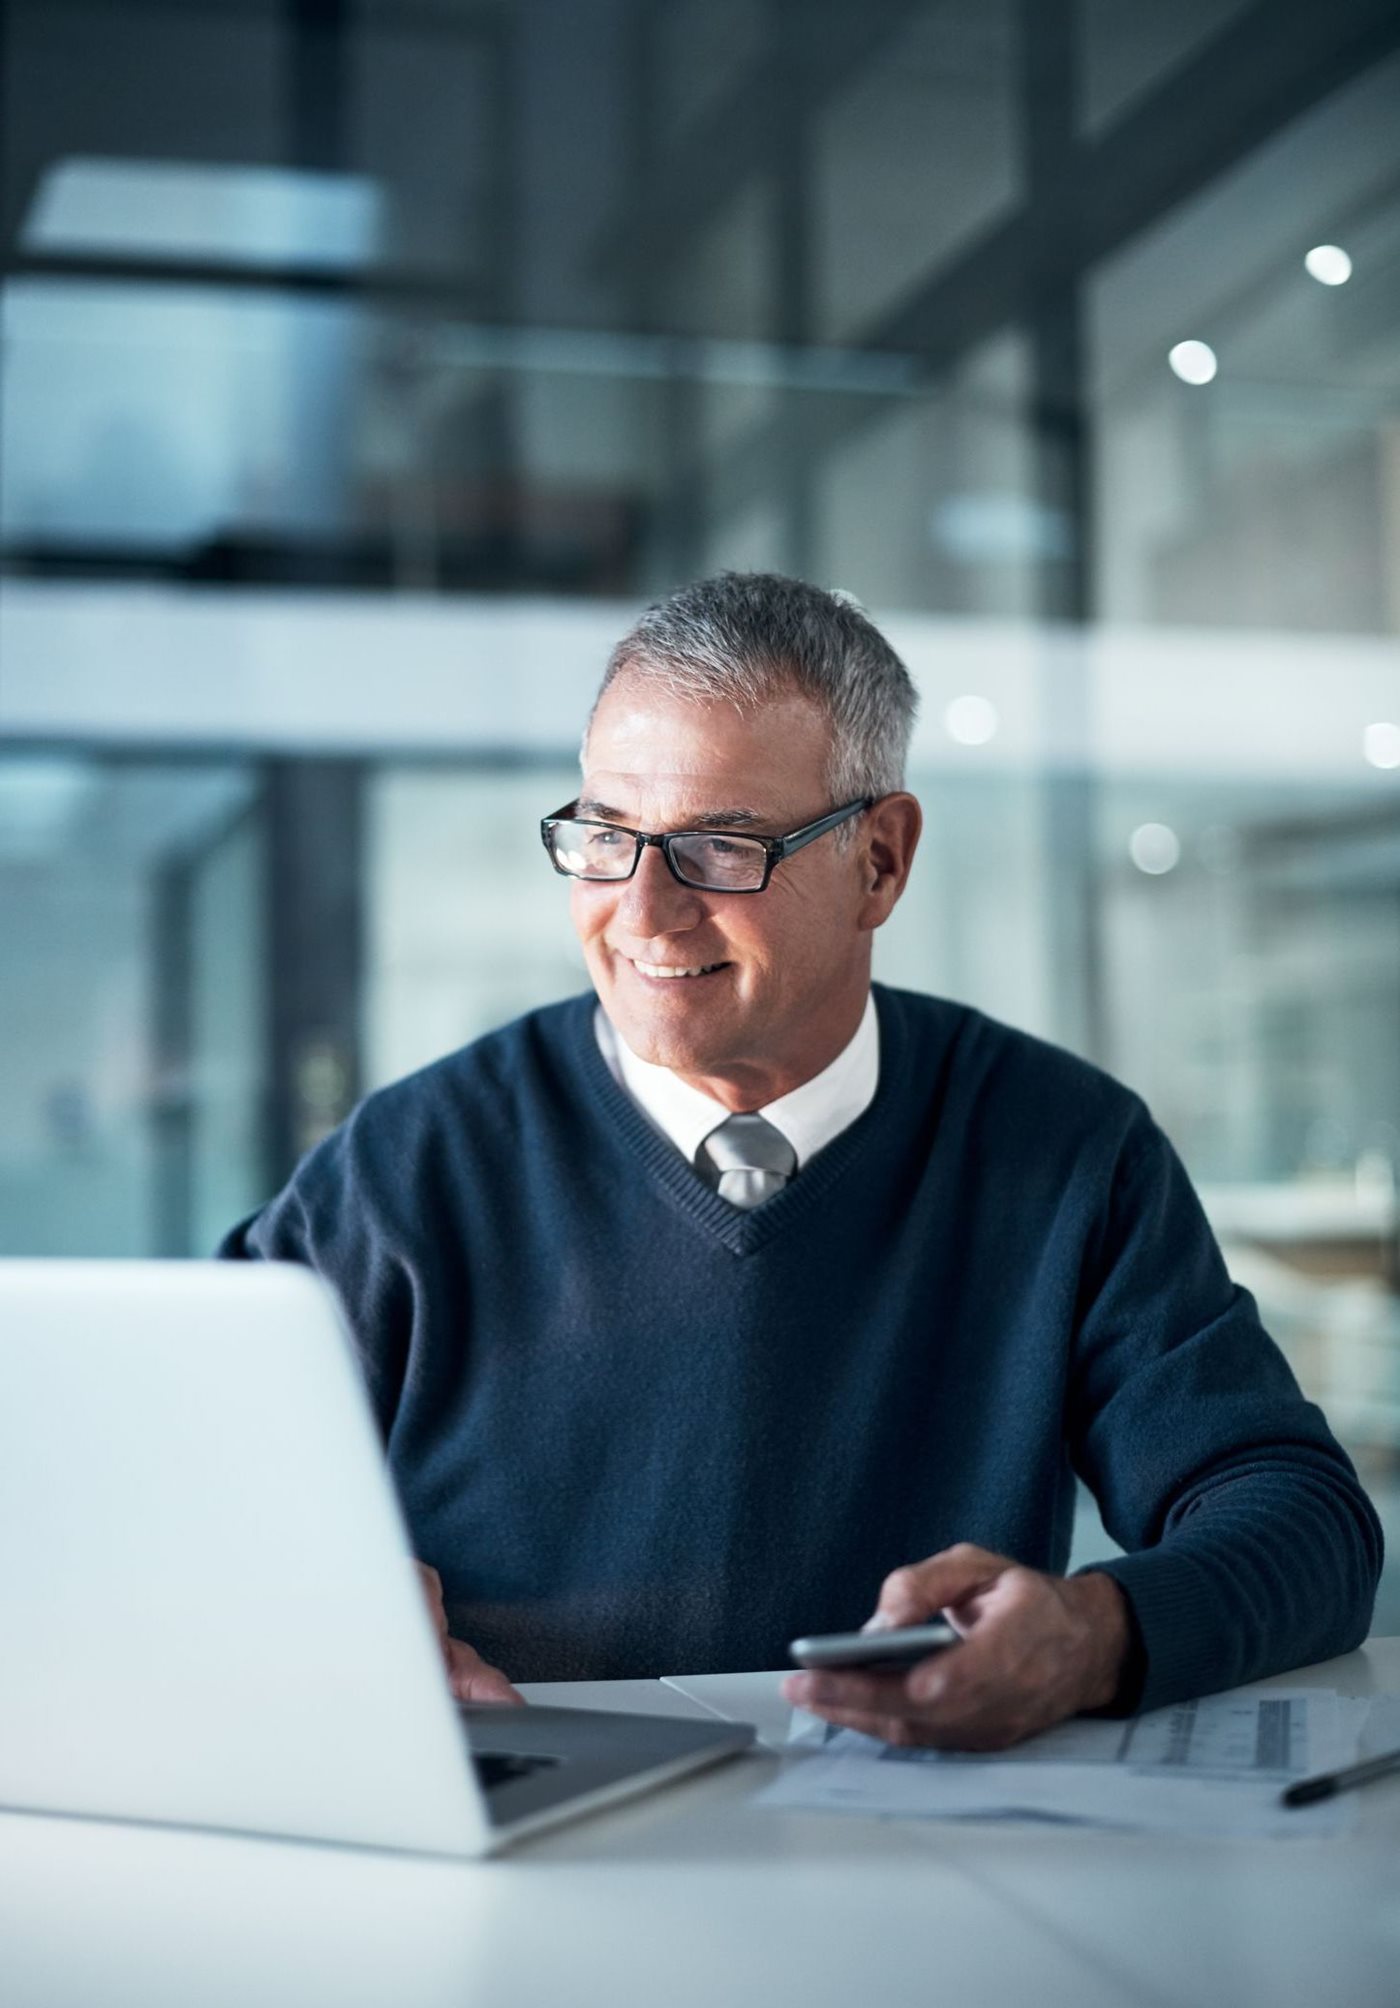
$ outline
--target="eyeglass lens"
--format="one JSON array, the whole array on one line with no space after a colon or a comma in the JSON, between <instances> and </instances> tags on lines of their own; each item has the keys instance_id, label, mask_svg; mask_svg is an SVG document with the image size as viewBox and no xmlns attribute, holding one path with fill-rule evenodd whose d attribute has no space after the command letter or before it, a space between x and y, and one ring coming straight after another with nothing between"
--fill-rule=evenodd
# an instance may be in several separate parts
<instances>
[{"instance_id":1,"label":"eyeglass lens","mask_svg":"<svg viewBox=\"0 0 1400 2008\"><path fill-rule=\"evenodd\" d=\"M756 886L762 881L766 860L765 847L747 838L711 833L693 833L674 838L671 845L671 856L678 870L691 882L714 889L740 890Z\"/></svg>"},{"instance_id":2,"label":"eyeglass lens","mask_svg":"<svg viewBox=\"0 0 1400 2008\"><path fill-rule=\"evenodd\" d=\"M764 845L743 837L717 833L697 832L673 836L669 851L676 870L690 883L716 890L749 890L762 882L766 861ZM637 843L629 833L601 824L564 820L552 826L551 852L560 869L572 875L601 880L626 878L632 872Z\"/></svg>"},{"instance_id":3,"label":"eyeglass lens","mask_svg":"<svg viewBox=\"0 0 1400 2008\"><path fill-rule=\"evenodd\" d=\"M552 858L561 870L577 876L602 879L627 877L631 872L636 850L635 839L628 833L598 824L564 820L553 823L549 833Z\"/></svg>"}]
</instances>

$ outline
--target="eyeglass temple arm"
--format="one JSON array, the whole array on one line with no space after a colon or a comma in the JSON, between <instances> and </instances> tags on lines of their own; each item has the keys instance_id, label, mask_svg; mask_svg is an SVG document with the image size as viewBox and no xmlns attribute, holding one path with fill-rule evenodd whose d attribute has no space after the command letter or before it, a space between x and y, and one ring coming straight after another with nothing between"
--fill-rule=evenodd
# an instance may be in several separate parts
<instances>
[{"instance_id":1,"label":"eyeglass temple arm","mask_svg":"<svg viewBox=\"0 0 1400 2008\"><path fill-rule=\"evenodd\" d=\"M836 810L780 840L775 848L774 857L786 858L848 819L872 806L877 797L867 797Z\"/></svg>"}]
</instances>

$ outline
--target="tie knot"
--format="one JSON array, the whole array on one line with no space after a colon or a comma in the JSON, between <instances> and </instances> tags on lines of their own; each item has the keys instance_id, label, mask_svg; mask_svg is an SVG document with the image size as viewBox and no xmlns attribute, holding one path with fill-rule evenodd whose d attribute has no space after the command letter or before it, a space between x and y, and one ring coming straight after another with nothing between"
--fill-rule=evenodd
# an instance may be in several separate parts
<instances>
[{"instance_id":1,"label":"tie knot","mask_svg":"<svg viewBox=\"0 0 1400 2008\"><path fill-rule=\"evenodd\" d=\"M797 1167L796 1151L778 1129L758 1114L735 1114L726 1119L705 1140L701 1148L702 1169L708 1169L721 1196L734 1205L747 1209L758 1205L782 1188Z\"/></svg>"}]
</instances>

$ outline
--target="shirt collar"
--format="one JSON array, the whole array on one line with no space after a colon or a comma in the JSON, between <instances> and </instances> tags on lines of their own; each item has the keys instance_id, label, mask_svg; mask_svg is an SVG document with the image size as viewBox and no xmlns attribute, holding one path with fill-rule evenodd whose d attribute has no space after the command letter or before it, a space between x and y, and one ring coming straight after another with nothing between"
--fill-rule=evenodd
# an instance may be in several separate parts
<instances>
[{"instance_id":1,"label":"shirt collar","mask_svg":"<svg viewBox=\"0 0 1400 2008\"><path fill-rule=\"evenodd\" d=\"M879 1074L879 1033L873 995L869 995L859 1025L845 1048L816 1076L758 1111L793 1145L799 1168L861 1115L874 1098ZM669 1069L641 1060L618 1034L600 1005L595 1012L595 1031L602 1054L619 1085L691 1163L702 1141L730 1113L718 1101L680 1079Z\"/></svg>"}]
</instances>

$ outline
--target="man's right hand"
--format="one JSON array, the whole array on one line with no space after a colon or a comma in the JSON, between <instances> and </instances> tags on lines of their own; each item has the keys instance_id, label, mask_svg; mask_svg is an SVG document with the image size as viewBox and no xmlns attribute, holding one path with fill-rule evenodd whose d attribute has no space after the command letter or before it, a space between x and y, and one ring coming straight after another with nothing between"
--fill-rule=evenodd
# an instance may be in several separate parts
<instances>
[{"instance_id":1,"label":"man's right hand","mask_svg":"<svg viewBox=\"0 0 1400 2008\"><path fill-rule=\"evenodd\" d=\"M434 1568L420 1562L416 1565L421 1575L424 1592L441 1646L453 1697L460 1702L524 1705L524 1699L501 1671L487 1664L470 1646L449 1636L440 1576Z\"/></svg>"}]
</instances>

